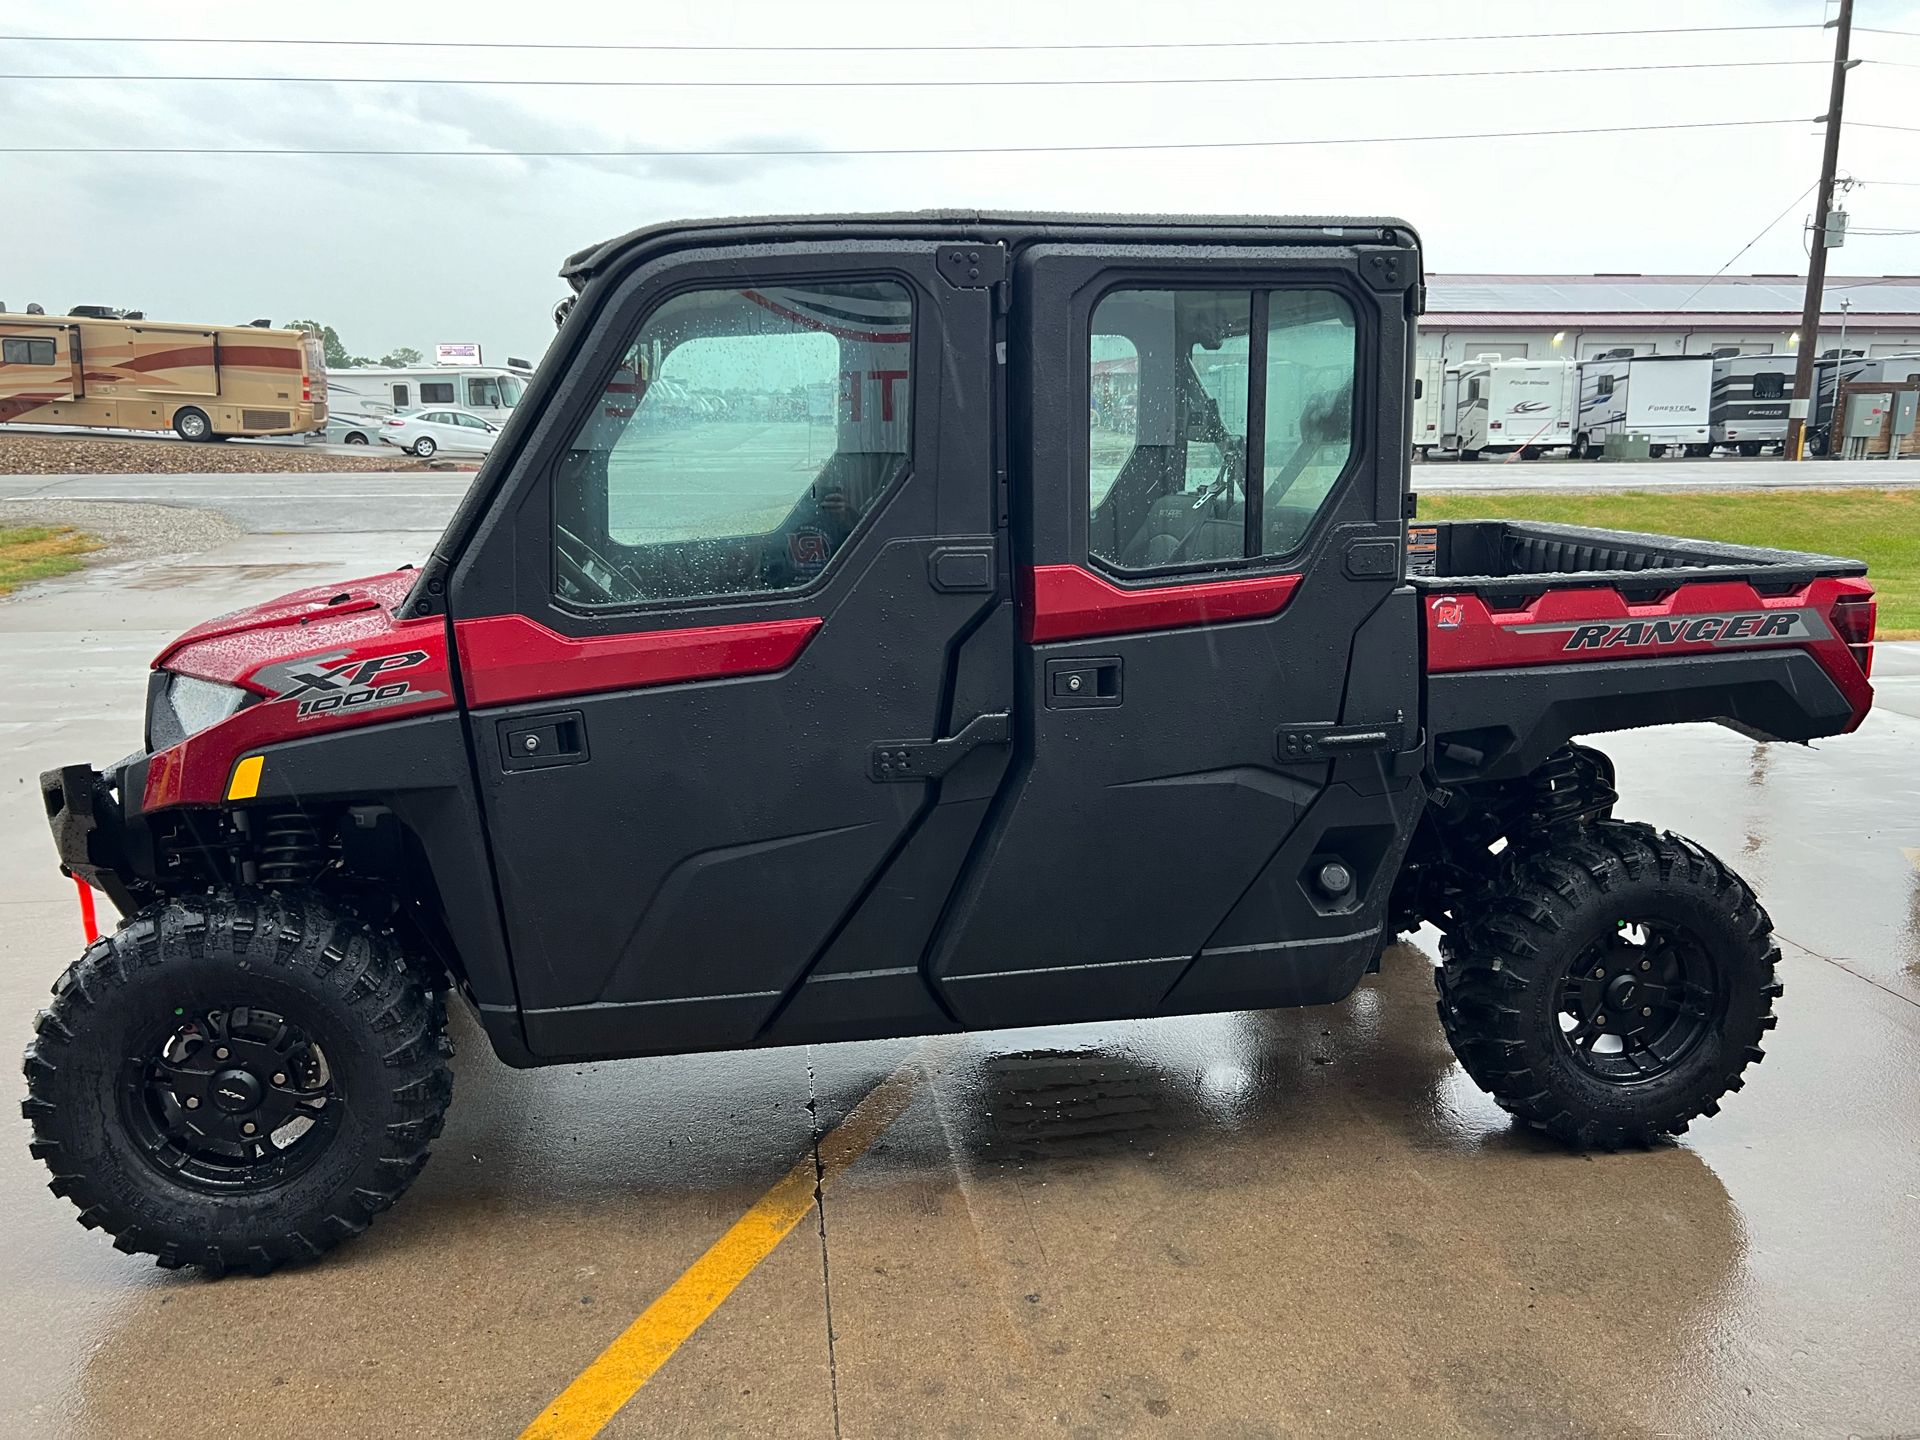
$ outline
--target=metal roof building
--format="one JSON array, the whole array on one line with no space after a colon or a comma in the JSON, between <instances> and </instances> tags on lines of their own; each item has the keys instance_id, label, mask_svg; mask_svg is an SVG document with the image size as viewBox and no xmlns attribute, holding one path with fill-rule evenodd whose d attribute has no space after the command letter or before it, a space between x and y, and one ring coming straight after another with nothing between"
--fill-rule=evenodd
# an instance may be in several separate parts
<instances>
[{"instance_id":1,"label":"metal roof building","mask_svg":"<svg viewBox=\"0 0 1920 1440\"><path fill-rule=\"evenodd\" d=\"M1747 353L1796 349L1805 278L1788 275L1724 276L1616 274L1576 275L1438 274L1428 276L1427 310L1420 323L1420 353L1456 360L1494 352L1510 358L1587 358L1608 349L1632 348L1641 353L1702 353L1731 348ZM1838 347L1844 323L1847 347L1875 355L1920 352L1920 276L1829 276L1825 287L1819 348Z\"/></svg>"}]
</instances>

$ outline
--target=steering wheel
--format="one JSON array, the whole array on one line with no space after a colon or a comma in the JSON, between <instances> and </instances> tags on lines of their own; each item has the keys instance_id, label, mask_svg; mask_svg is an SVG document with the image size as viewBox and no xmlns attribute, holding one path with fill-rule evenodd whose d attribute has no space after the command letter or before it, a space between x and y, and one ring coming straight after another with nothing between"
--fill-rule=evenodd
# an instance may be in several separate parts
<instances>
[{"instance_id":1,"label":"steering wheel","mask_svg":"<svg viewBox=\"0 0 1920 1440\"><path fill-rule=\"evenodd\" d=\"M592 546L564 526L555 526L555 558L561 581L579 594L577 598L605 603L621 598L615 587L623 578L621 570Z\"/></svg>"}]
</instances>

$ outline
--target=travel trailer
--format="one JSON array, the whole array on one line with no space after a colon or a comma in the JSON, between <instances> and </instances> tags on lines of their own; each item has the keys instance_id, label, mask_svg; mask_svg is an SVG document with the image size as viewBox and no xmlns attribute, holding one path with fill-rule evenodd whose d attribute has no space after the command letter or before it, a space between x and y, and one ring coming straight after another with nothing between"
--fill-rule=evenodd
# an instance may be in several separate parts
<instances>
[{"instance_id":1,"label":"travel trailer","mask_svg":"<svg viewBox=\"0 0 1920 1440\"><path fill-rule=\"evenodd\" d=\"M0 314L0 422L173 432L189 441L300 434L324 425L327 418L327 380L320 337L305 331L167 323L111 312L104 315Z\"/></svg>"},{"instance_id":2,"label":"travel trailer","mask_svg":"<svg viewBox=\"0 0 1920 1440\"><path fill-rule=\"evenodd\" d=\"M1710 413L1715 359L1709 355L1649 355L1613 354L1578 362L1579 400L1572 447L1574 458L1598 458L1612 438L1629 433L1644 434L1651 440L1650 453L1656 459L1677 448L1694 457L1711 454Z\"/></svg>"},{"instance_id":3,"label":"travel trailer","mask_svg":"<svg viewBox=\"0 0 1920 1440\"><path fill-rule=\"evenodd\" d=\"M1417 359L1415 363L1411 407L1411 442L1414 453L1425 459L1434 448L1446 448L1453 433L1454 398L1457 391L1458 368L1441 357L1429 356Z\"/></svg>"},{"instance_id":4,"label":"travel trailer","mask_svg":"<svg viewBox=\"0 0 1920 1440\"><path fill-rule=\"evenodd\" d=\"M1534 459L1551 449L1570 448L1579 391L1574 361L1511 359L1478 361L1458 366L1457 432L1452 446L1463 460L1477 459L1481 453L1510 454L1517 451L1523 459Z\"/></svg>"},{"instance_id":5,"label":"travel trailer","mask_svg":"<svg viewBox=\"0 0 1920 1440\"><path fill-rule=\"evenodd\" d=\"M1779 449L1785 442L1796 360L1790 352L1720 356L1713 360L1709 424L1711 444L1756 457L1765 449Z\"/></svg>"}]
</instances>

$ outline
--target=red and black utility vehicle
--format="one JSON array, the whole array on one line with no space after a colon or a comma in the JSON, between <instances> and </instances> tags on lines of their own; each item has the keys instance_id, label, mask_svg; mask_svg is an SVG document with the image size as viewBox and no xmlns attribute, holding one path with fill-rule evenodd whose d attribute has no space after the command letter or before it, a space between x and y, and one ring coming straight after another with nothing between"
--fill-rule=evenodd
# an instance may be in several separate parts
<instances>
[{"instance_id":1,"label":"red and black utility vehicle","mask_svg":"<svg viewBox=\"0 0 1920 1440\"><path fill-rule=\"evenodd\" d=\"M1415 522L1407 487L1409 379L1423 271L1415 233L1398 221L932 214L660 225L573 256L560 336L440 542L421 567L295 594L197 627L155 660L144 749L106 770L67 766L41 782L63 868L110 898L124 918L63 974L26 1057L34 1148L86 1222L168 1265L268 1268L358 1233L418 1172L450 1097L445 996L459 995L512 1065L1340 1001L1399 933L1429 921L1445 932L1438 1010L1467 1071L1518 1117L1575 1144L1619 1145L1678 1131L1741 1083L1780 994L1768 918L1743 881L1692 842L1613 818L1612 766L1576 736L1709 719L1794 742L1854 729L1869 708L1873 595L1850 560L1541 524Z\"/></svg>"}]
</instances>

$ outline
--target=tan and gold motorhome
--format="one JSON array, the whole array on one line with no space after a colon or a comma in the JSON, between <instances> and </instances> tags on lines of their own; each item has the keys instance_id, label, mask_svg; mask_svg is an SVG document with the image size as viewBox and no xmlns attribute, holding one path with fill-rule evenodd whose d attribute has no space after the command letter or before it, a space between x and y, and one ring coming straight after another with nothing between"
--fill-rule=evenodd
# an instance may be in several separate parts
<instances>
[{"instance_id":1,"label":"tan and gold motorhome","mask_svg":"<svg viewBox=\"0 0 1920 1440\"><path fill-rule=\"evenodd\" d=\"M183 439L195 441L305 433L323 425L327 419L324 351L321 336L309 332L251 327L213 327L125 318L0 313L0 422L176 432Z\"/></svg>"}]
</instances>

